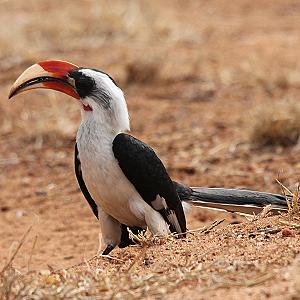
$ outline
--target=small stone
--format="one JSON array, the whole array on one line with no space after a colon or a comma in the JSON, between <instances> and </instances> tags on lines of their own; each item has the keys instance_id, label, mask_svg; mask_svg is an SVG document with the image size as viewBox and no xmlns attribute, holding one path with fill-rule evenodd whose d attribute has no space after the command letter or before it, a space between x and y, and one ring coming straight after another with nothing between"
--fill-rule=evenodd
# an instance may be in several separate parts
<instances>
[{"instance_id":1,"label":"small stone","mask_svg":"<svg viewBox=\"0 0 300 300\"><path fill-rule=\"evenodd\" d=\"M10 210L10 207L6 206L2 206L1 208L0 206L0 211L2 212L6 212Z\"/></svg>"},{"instance_id":2,"label":"small stone","mask_svg":"<svg viewBox=\"0 0 300 300\"><path fill-rule=\"evenodd\" d=\"M17 210L16 213L16 217L19 218L23 217L25 215L25 211L23 210Z\"/></svg>"},{"instance_id":3,"label":"small stone","mask_svg":"<svg viewBox=\"0 0 300 300\"><path fill-rule=\"evenodd\" d=\"M295 235L294 231L292 229L286 228L281 231L282 232L282 236L287 237L291 237Z\"/></svg>"},{"instance_id":4,"label":"small stone","mask_svg":"<svg viewBox=\"0 0 300 300\"><path fill-rule=\"evenodd\" d=\"M36 191L35 194L37 196L46 196L47 194L47 192L45 191Z\"/></svg>"}]
</instances>

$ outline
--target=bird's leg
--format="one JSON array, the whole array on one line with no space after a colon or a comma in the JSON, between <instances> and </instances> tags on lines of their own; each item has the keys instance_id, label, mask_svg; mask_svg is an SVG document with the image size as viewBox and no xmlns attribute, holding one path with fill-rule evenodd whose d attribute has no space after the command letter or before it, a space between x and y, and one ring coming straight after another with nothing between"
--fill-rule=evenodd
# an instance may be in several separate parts
<instances>
[{"instance_id":1,"label":"bird's leg","mask_svg":"<svg viewBox=\"0 0 300 300\"><path fill-rule=\"evenodd\" d=\"M102 255L107 255L116 247L110 244L104 249L104 252L103 250Z\"/></svg>"},{"instance_id":2,"label":"bird's leg","mask_svg":"<svg viewBox=\"0 0 300 300\"><path fill-rule=\"evenodd\" d=\"M98 214L100 223L101 237L98 253L98 254L107 255L120 243L121 237L121 224L115 219L111 216L107 214L100 208L98 208Z\"/></svg>"}]
</instances>

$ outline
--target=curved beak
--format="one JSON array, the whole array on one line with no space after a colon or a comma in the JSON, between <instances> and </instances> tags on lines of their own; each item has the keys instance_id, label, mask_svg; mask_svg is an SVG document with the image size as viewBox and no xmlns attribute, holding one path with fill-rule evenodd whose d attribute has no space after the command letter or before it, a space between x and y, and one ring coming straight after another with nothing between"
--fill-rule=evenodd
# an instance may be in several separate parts
<instances>
[{"instance_id":1,"label":"curved beak","mask_svg":"<svg viewBox=\"0 0 300 300\"><path fill-rule=\"evenodd\" d=\"M39 62L26 69L18 78L12 86L9 95L9 99L18 94L25 91L33 89L41 88L50 89L62 92L75 98L80 99L75 87L74 83L68 76L69 72L74 69L79 67L69 62L58 60L49 60L45 61Z\"/></svg>"}]
</instances>

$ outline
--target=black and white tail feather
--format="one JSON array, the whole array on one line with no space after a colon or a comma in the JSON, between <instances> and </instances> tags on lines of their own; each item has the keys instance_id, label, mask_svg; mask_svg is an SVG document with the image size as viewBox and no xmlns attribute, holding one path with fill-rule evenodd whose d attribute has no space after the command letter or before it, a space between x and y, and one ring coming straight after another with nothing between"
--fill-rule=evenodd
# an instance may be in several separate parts
<instances>
[{"instance_id":1,"label":"black and white tail feather","mask_svg":"<svg viewBox=\"0 0 300 300\"><path fill-rule=\"evenodd\" d=\"M286 212L288 209L287 201L286 197L290 198L291 197L282 195L256 191L241 189L210 188L200 187L193 187L189 188L174 181L174 184L181 200L196 207L220 210L247 215L251 215L260 213L266 205L271 205L270 213L277 214L282 212Z\"/></svg>"}]
</instances>

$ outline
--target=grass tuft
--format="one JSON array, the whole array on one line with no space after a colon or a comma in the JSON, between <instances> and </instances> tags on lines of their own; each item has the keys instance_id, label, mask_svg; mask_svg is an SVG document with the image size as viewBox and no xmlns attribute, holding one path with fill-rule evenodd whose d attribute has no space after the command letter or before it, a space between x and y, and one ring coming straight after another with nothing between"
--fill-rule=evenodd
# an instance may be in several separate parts
<instances>
[{"instance_id":1,"label":"grass tuft","mask_svg":"<svg viewBox=\"0 0 300 300\"><path fill-rule=\"evenodd\" d=\"M278 145L283 146L290 146L298 143L300 132L300 103L296 101L283 101L273 104L262 104L254 113L252 125L250 129L250 142L263 146L274 146Z\"/></svg>"},{"instance_id":2,"label":"grass tuft","mask_svg":"<svg viewBox=\"0 0 300 300\"><path fill-rule=\"evenodd\" d=\"M157 61L146 61L139 60L141 61L128 62L125 68L126 72L126 81L125 79L126 84L133 84L131 83L140 84L148 84L153 83L159 80L159 62Z\"/></svg>"}]
</instances>

